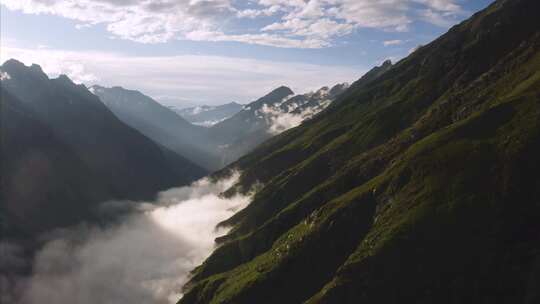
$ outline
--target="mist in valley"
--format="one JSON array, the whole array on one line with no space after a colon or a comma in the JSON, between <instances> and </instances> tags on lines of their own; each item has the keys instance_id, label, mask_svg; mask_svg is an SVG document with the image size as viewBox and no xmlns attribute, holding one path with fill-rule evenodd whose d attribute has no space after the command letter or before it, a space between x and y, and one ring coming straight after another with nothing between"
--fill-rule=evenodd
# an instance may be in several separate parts
<instances>
[{"instance_id":1,"label":"mist in valley","mask_svg":"<svg viewBox=\"0 0 540 304\"><path fill-rule=\"evenodd\" d=\"M89 303L176 303L181 297L182 286L187 282L191 271L207 257L215 246L214 239L226 233L227 228L216 228L217 224L248 204L250 197L242 195L226 198L219 194L234 184L240 174L236 173L230 177L213 183L206 177L189 186L171 189L160 193L155 202L106 202L100 208L106 213L130 210L129 214L122 216L117 223L104 228L89 224L83 224L67 229L57 230L44 236L47 241L41 250L34 256L32 276L24 278L1 278L3 285L9 284L9 293L3 294L2 303L16 303L20 304L35 303ZM14 245L2 244L1 258L11 265L18 262L23 263L24 259L19 256L21 252Z\"/></svg>"}]
</instances>

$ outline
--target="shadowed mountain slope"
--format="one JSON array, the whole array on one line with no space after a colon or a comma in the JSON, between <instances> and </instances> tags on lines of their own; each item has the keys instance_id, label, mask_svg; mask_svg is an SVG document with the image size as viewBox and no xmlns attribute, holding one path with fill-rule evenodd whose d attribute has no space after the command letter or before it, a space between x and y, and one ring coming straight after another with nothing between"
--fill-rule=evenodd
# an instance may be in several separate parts
<instances>
[{"instance_id":1,"label":"shadowed mountain slope","mask_svg":"<svg viewBox=\"0 0 540 304\"><path fill-rule=\"evenodd\" d=\"M71 149L56 137L52 130L35 118L32 112L25 108L21 102L7 92L2 91L1 108L1 147L2 161L1 165L2 173L2 210L0 214L4 219L3 231L6 236L15 236L21 232L30 235L45 228L63 226L77 222L85 215L89 215L93 203L98 202L107 198L107 190L95 175Z\"/></svg>"},{"instance_id":2,"label":"shadowed mountain slope","mask_svg":"<svg viewBox=\"0 0 540 304\"><path fill-rule=\"evenodd\" d=\"M158 145L119 120L102 104L100 100L82 85L77 85L65 76L50 80L36 64L28 67L15 60L9 60L0 67L3 77L1 82L2 96L2 137L4 141L2 149L2 160L5 165L2 169L3 182L2 193L7 197L4 203L21 212L12 212L22 221L27 221L32 230L39 231L75 223L84 216L88 206L97 204L107 199L124 199L137 200L152 199L158 191L189 183L205 174L204 170L185 159Z\"/></svg>"},{"instance_id":3,"label":"shadowed mountain slope","mask_svg":"<svg viewBox=\"0 0 540 304\"><path fill-rule=\"evenodd\" d=\"M209 142L206 128L191 124L172 110L160 104L151 98L138 91L125 89L120 87L107 88L99 86L91 86L90 91L99 97L108 108L122 121L156 142L181 155L210 171L220 169L219 158L215 152L214 146Z\"/></svg>"}]
</instances>

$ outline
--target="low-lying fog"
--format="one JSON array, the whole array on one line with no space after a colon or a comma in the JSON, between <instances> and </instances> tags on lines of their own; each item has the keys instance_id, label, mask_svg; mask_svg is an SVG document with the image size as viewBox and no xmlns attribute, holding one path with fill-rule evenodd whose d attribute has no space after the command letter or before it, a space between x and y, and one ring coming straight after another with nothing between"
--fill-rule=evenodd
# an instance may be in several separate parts
<instances>
[{"instance_id":1,"label":"low-lying fog","mask_svg":"<svg viewBox=\"0 0 540 304\"><path fill-rule=\"evenodd\" d=\"M83 225L57 232L48 236L49 240L34 259L34 272L31 277L11 284L10 296L5 296L4 300L22 304L36 303L77 304L175 303L180 299L183 284L188 280L190 271L201 263L211 252L214 247L214 239L226 233L226 229L215 229L216 225L247 205L250 199L248 196L236 196L232 198L224 198L218 195L231 186L239 178L237 173L230 178L214 183L205 178L188 187L176 188L160 193L158 200L152 203L118 202L107 203L102 207L106 210L130 207L135 210L117 224L103 229L95 226ZM4 256L8 251L16 255L16 250L4 250Z\"/></svg>"}]
</instances>

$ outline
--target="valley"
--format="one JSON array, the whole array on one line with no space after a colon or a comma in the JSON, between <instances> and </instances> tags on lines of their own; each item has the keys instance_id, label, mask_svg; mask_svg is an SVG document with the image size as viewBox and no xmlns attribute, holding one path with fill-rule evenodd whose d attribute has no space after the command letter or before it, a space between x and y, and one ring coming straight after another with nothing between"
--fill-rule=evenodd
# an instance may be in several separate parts
<instances>
[{"instance_id":1,"label":"valley","mask_svg":"<svg viewBox=\"0 0 540 304\"><path fill-rule=\"evenodd\" d=\"M191 107L166 104L155 94L147 95L135 87L79 83L64 74L51 78L38 63L29 65L12 58L0 65L1 118L0 285L0 302L19 304L50 303L266 304L429 303L539 303L540 291L540 107L540 2L533 0L496 0L453 26L433 41L407 51L403 57L381 60L349 84L338 78L322 87L318 83L305 90L296 84L264 86L262 97L239 100L227 99ZM253 60L246 69L256 70L258 78L267 81L269 71L255 69ZM387 40L382 47L407 43L399 40ZM303 21L317 11L302 11ZM444 7L455 11L453 0ZM279 26L267 26L263 32ZM416 1L417 6L430 2Z\"/></svg>"}]
</instances>

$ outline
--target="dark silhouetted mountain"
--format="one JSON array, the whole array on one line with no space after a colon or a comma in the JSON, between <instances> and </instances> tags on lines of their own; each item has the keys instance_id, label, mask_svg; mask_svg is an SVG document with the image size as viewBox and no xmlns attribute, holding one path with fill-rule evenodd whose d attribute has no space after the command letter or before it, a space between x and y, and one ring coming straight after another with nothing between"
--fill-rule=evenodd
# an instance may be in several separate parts
<instances>
[{"instance_id":1,"label":"dark silhouetted mountain","mask_svg":"<svg viewBox=\"0 0 540 304\"><path fill-rule=\"evenodd\" d=\"M210 127L226 119L231 117L242 110L243 105L233 102L227 104L215 106L205 106L207 105L200 106L181 109L172 108L175 112L191 123L197 125L206 127Z\"/></svg>"},{"instance_id":2,"label":"dark silhouetted mountain","mask_svg":"<svg viewBox=\"0 0 540 304\"><path fill-rule=\"evenodd\" d=\"M223 163L227 164L239 158L252 150L258 145L275 135L299 125L304 121L311 118L323 110L338 96L346 90L348 84L339 84L332 88L324 87L315 92L299 95L295 95L288 87L280 87L267 95L247 105L239 112L230 118L219 123L210 128L211 137L219 144L218 148L223 158Z\"/></svg>"},{"instance_id":3,"label":"dark silhouetted mountain","mask_svg":"<svg viewBox=\"0 0 540 304\"><path fill-rule=\"evenodd\" d=\"M18 100L8 92L2 89L1 110L1 129L2 181L1 190L2 200L0 216L5 224L3 231L9 236L22 231L26 234L30 235L48 228L66 226L77 222L92 213L91 209L96 202L100 202L108 198L106 186L100 180L68 146L58 139L52 130L40 121Z\"/></svg>"},{"instance_id":4,"label":"dark silhouetted mountain","mask_svg":"<svg viewBox=\"0 0 540 304\"><path fill-rule=\"evenodd\" d=\"M240 182L226 193L246 192L256 183L260 187L250 205L222 224L233 227L210 257L196 270L179 303L259 303L310 303L540 303L540 295L540 129L540 2L536 0L499 0L430 43L380 73L368 74L351 86L331 107L299 126L270 139L230 166L243 171ZM229 168L215 175L227 175Z\"/></svg>"},{"instance_id":5,"label":"dark silhouetted mountain","mask_svg":"<svg viewBox=\"0 0 540 304\"><path fill-rule=\"evenodd\" d=\"M160 104L151 98L138 91L125 89L120 87L106 88L99 86L93 86L89 90L97 95L112 112L125 123L139 131L156 142L183 156L208 170L215 170L222 167L218 156L216 156L215 147L209 140L206 128L199 126L193 125L180 116L172 110Z\"/></svg>"},{"instance_id":6,"label":"dark silhouetted mountain","mask_svg":"<svg viewBox=\"0 0 540 304\"><path fill-rule=\"evenodd\" d=\"M3 186L2 191L6 198L5 204L18 222L27 223L31 230L45 230L57 224L61 226L74 222L89 205L99 203L106 199L124 199L137 200L152 199L158 191L189 183L205 174L204 170L185 159L158 145L116 118L99 99L82 85L75 85L66 75L50 80L36 64L28 67L15 60L9 60L0 67L2 75L2 136Z\"/></svg>"}]
</instances>

